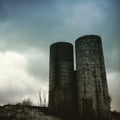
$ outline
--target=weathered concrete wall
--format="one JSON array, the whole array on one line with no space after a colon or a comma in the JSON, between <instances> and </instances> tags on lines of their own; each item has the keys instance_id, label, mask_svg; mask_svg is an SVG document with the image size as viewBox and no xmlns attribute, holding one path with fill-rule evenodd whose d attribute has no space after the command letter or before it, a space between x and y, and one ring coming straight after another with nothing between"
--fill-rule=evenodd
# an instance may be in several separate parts
<instances>
[{"instance_id":1,"label":"weathered concrete wall","mask_svg":"<svg viewBox=\"0 0 120 120\"><path fill-rule=\"evenodd\" d=\"M84 117L83 116L87 119L88 118L91 119L96 119L98 118L100 120L109 120L110 118L110 103L107 85L106 75L104 61L102 47L101 39L99 36L93 35L86 35L88 36L83 36L77 39L75 43L76 47L76 60L77 78L78 84L77 82L78 92L78 97L79 111L80 117ZM87 115L87 118L85 116Z\"/></svg>"},{"instance_id":2,"label":"weathered concrete wall","mask_svg":"<svg viewBox=\"0 0 120 120\"><path fill-rule=\"evenodd\" d=\"M73 115L70 113L73 113L74 109L74 103L73 99L74 95L73 96L74 88L74 83L73 75L74 73L73 68L74 70L73 61L73 45L69 43L63 42L58 42L60 43L55 43L51 45L50 50L50 62L49 79L49 108L51 112L60 116L65 116L70 115L68 116Z\"/></svg>"}]
</instances>

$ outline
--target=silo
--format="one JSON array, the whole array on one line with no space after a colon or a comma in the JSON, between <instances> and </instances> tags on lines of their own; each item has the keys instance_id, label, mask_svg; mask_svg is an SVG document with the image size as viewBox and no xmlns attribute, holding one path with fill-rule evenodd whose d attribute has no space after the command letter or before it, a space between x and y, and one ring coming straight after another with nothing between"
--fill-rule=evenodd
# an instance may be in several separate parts
<instances>
[{"instance_id":1,"label":"silo","mask_svg":"<svg viewBox=\"0 0 120 120\"><path fill-rule=\"evenodd\" d=\"M55 43L50 46L50 56L49 73L49 109L51 112L52 113L59 116L70 116L73 111L73 79L74 73L73 56L73 45L71 43L63 42L57 42L59 43Z\"/></svg>"},{"instance_id":2,"label":"silo","mask_svg":"<svg viewBox=\"0 0 120 120\"><path fill-rule=\"evenodd\" d=\"M87 36L83 36L77 39L75 43L76 55L76 61L77 81L78 99L79 113L80 117L88 120L90 119L95 120L93 119L104 120L110 120L110 98L108 93L108 89L106 77L105 67L104 62L102 45L100 36L94 35L85 35Z\"/></svg>"}]
</instances>

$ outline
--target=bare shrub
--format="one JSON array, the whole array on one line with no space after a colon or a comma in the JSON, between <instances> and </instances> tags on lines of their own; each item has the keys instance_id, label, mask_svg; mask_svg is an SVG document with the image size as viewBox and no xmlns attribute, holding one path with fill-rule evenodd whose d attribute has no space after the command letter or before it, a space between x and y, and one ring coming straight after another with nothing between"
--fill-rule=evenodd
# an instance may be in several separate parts
<instances>
[{"instance_id":1,"label":"bare shrub","mask_svg":"<svg viewBox=\"0 0 120 120\"><path fill-rule=\"evenodd\" d=\"M21 104L23 106L33 106L33 103L30 98L26 98L28 99L24 99Z\"/></svg>"}]
</instances>

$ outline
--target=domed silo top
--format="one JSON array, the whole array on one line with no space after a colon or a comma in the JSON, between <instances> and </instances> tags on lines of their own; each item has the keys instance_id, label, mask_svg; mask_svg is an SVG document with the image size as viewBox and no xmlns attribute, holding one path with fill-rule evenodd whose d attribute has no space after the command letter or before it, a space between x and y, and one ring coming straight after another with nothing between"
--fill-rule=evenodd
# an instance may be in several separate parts
<instances>
[{"instance_id":1,"label":"domed silo top","mask_svg":"<svg viewBox=\"0 0 120 120\"><path fill-rule=\"evenodd\" d=\"M76 43L81 41L85 42L82 40L90 40L91 41L92 40L101 41L101 37L97 35L85 35L83 36L82 36L78 38L77 39L75 42Z\"/></svg>"},{"instance_id":2,"label":"domed silo top","mask_svg":"<svg viewBox=\"0 0 120 120\"><path fill-rule=\"evenodd\" d=\"M69 46L67 47L71 46L73 47L73 45L71 43L67 42L58 42L51 44L50 48L54 47L63 46Z\"/></svg>"},{"instance_id":3,"label":"domed silo top","mask_svg":"<svg viewBox=\"0 0 120 120\"><path fill-rule=\"evenodd\" d=\"M54 61L55 60L56 62L56 59L63 61L63 60L67 60L68 61L72 59L73 55L73 45L71 43L65 42L55 42L57 43L53 43L50 47L50 52L51 60Z\"/></svg>"}]
</instances>

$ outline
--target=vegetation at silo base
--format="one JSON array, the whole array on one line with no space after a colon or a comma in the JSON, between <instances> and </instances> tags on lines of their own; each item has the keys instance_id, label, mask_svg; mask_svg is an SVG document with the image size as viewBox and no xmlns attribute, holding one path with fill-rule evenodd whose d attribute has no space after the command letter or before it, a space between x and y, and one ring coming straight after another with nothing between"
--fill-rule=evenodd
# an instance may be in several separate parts
<instances>
[{"instance_id":1,"label":"vegetation at silo base","mask_svg":"<svg viewBox=\"0 0 120 120\"><path fill-rule=\"evenodd\" d=\"M21 106L33 106L33 103L30 98L26 98L28 99L24 99L21 103L16 103L16 105Z\"/></svg>"},{"instance_id":2,"label":"vegetation at silo base","mask_svg":"<svg viewBox=\"0 0 120 120\"><path fill-rule=\"evenodd\" d=\"M3 105L5 106L0 106L0 120L60 120L60 118L55 117L45 113L47 113L47 108L35 106L30 106L14 105ZM46 112L41 112L44 111Z\"/></svg>"},{"instance_id":3,"label":"vegetation at silo base","mask_svg":"<svg viewBox=\"0 0 120 120\"><path fill-rule=\"evenodd\" d=\"M46 107L34 106L33 103L30 98L26 98L28 99L24 99L21 103L17 103L16 105L12 105L8 104L3 106L0 106L0 120L65 120L63 119L58 118L60 117L56 117L52 115L51 116L48 110L48 107ZM112 118L112 120L120 120L120 113L114 110L114 111L111 112Z\"/></svg>"},{"instance_id":4,"label":"vegetation at silo base","mask_svg":"<svg viewBox=\"0 0 120 120\"><path fill-rule=\"evenodd\" d=\"M31 106L11 105L3 105L5 106L0 106L0 120L63 120L65 119L61 119L58 117L53 116L49 114L48 109L47 107ZM112 114L112 120L120 120L120 113L115 111L114 111L110 113ZM73 120L75 120L74 118Z\"/></svg>"}]
</instances>

